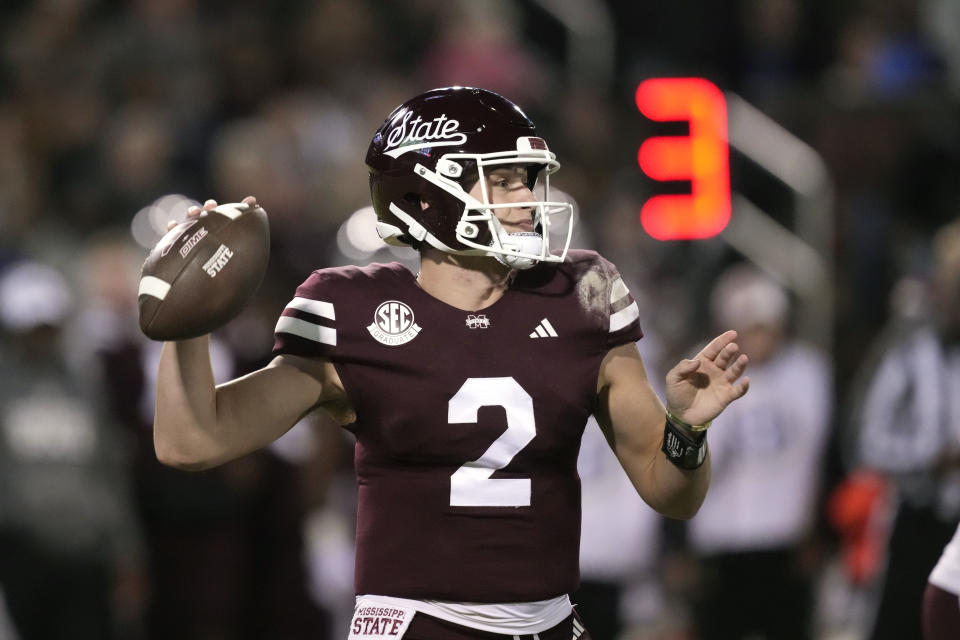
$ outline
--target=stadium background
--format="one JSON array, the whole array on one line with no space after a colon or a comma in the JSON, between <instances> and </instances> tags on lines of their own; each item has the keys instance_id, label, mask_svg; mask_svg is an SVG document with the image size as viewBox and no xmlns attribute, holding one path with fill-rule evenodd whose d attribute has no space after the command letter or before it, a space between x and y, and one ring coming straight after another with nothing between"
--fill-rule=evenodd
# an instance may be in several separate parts
<instances>
[{"instance_id":1,"label":"stadium background","mask_svg":"<svg viewBox=\"0 0 960 640\"><path fill-rule=\"evenodd\" d=\"M0 268L36 260L66 275L75 296L68 329L89 332L66 348L99 357L112 382L105 387L126 454L133 539L121 579L108 588L123 633L156 637L267 637L258 632L285 624L290 638L337 618L323 590L336 591L343 572L302 563L300 554L343 536L343 522L328 515L349 513L349 443L332 442L336 456L294 454L307 448L294 444L195 478L158 468L149 452L149 369L152 348L135 335L135 272L161 221L182 215L185 198L232 201L254 193L270 213L274 247L270 272L253 308L220 334L224 365L237 373L263 362L269 353L271 324L293 289L315 267L393 257L366 243L348 220L369 202L363 158L370 134L394 105L427 88L454 84L482 86L501 92L525 107L564 164L555 183L579 204L579 241L614 259L646 305L647 329L659 337L667 361L712 331L707 303L715 274L740 256L724 239L658 243L641 229L636 214L651 195L689 185L659 185L645 177L636 164L637 148L649 135L684 134L682 126L656 126L638 112L633 97L638 84L647 78L700 76L746 101L814 151L827 169L832 195L816 213L828 222L823 295L833 301L828 335L813 336L830 350L836 381L833 435L824 468L824 495L847 474L845 447L855 378L883 327L895 316L923 306L918 287L929 273L931 232L960 213L960 10L952 0L829 1L769 0L643 2L522 0L377 2L324 0L274 3L187 0L5 0L0 15ZM803 214L787 189L754 161L731 152L731 187L790 230L803 225ZM824 571L840 551L836 534L821 517ZM109 310L111 332L85 328L105 310Z\"/></svg>"}]
</instances>

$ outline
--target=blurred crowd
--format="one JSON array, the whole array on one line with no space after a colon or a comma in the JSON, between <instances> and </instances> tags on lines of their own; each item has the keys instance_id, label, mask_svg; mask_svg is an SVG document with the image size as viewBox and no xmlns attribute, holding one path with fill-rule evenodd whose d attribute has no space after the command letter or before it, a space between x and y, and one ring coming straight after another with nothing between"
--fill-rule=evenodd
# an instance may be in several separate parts
<instances>
[{"instance_id":1,"label":"blurred crowd","mask_svg":"<svg viewBox=\"0 0 960 640\"><path fill-rule=\"evenodd\" d=\"M564 166L553 181L577 206L577 246L596 249L617 264L643 309L641 350L653 380L717 328L737 328L751 364L752 391L711 427L714 480L703 509L689 524L661 520L631 491L594 424L588 426L580 467L584 491L583 590L573 596L596 639L918 638L919 596L926 577L960 519L960 349L960 232L949 225L960 213L960 10L956 0L739 0L733 1L377 0L3 0L0 20L0 640L137 638L185 640L343 638L352 606L352 443L318 416L310 416L268 449L211 471L190 475L157 464L152 447L152 385L158 346L138 333L136 297L140 264L170 219L182 218L191 201L256 196L270 214L272 250L269 272L251 308L215 335L216 374L227 379L269 361L274 321L297 285L316 267L399 259L414 265L416 256L383 247L373 236L364 156L371 134L394 106L428 88L458 84L498 90L527 109ZM833 301L829 336L805 333L791 279L759 269L724 240L656 242L639 226L638 210L655 193L687 191L690 184L661 185L645 177L636 164L637 147L650 135L685 135L683 127L648 122L633 105L633 90L645 78L700 75L747 101L817 152L828 170L832 195L820 213L830 222L823 293ZM789 231L804 224L793 194L753 160L731 151L732 188Z\"/></svg>"}]
</instances>

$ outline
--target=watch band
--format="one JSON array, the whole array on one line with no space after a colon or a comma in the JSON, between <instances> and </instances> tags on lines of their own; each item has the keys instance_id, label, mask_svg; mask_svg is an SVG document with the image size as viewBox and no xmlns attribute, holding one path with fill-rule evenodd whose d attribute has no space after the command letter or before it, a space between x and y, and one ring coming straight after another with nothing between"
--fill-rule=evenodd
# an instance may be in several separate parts
<instances>
[{"instance_id":1,"label":"watch band","mask_svg":"<svg viewBox=\"0 0 960 640\"><path fill-rule=\"evenodd\" d=\"M675 425L668 414L665 423L663 443L661 449L669 461L679 468L686 470L693 470L699 468L706 458L708 448L705 430L700 432L699 437L692 438Z\"/></svg>"},{"instance_id":2,"label":"watch band","mask_svg":"<svg viewBox=\"0 0 960 640\"><path fill-rule=\"evenodd\" d=\"M676 416L667 408L666 413L667 420L684 430L697 434L704 432L711 426L713 420L710 420L702 424L697 425L693 425L682 420Z\"/></svg>"}]
</instances>

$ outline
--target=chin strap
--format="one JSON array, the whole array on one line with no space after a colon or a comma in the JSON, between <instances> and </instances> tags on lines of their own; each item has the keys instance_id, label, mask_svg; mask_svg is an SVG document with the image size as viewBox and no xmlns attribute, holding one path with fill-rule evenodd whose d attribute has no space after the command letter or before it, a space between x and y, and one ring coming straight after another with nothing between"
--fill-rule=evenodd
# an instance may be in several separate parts
<instances>
[{"instance_id":1,"label":"chin strap","mask_svg":"<svg viewBox=\"0 0 960 640\"><path fill-rule=\"evenodd\" d=\"M500 241L503 248L526 253L537 253L541 251L542 241L541 234L534 232L517 232L500 234ZM528 269L536 265L539 261L533 258L491 253L498 262L512 268L522 270Z\"/></svg>"}]
</instances>

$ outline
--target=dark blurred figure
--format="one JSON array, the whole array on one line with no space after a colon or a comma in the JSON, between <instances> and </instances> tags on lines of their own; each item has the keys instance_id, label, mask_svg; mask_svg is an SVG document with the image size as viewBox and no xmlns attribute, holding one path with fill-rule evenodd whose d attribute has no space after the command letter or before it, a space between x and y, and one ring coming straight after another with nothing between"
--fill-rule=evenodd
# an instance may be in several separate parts
<instances>
[{"instance_id":1,"label":"dark blurred figure","mask_svg":"<svg viewBox=\"0 0 960 640\"><path fill-rule=\"evenodd\" d=\"M122 235L105 233L91 240L83 257L83 279L88 300L78 321L85 347L101 365L110 383L108 395L112 410L135 443L134 472L138 513L144 532L150 579L150 596L146 615L147 637L156 640L198 640L260 638L301 639L317 637L316 630L326 628L322 614L309 598L302 538L305 514L309 505L304 480L312 470L308 465L294 465L266 450L204 474L188 474L159 465L154 454L152 433L153 373L160 346L147 340L138 330L136 305L139 267L144 253ZM241 339L255 318L250 310L213 346L215 375L223 378L254 365L271 346Z\"/></svg>"},{"instance_id":2,"label":"dark blurred figure","mask_svg":"<svg viewBox=\"0 0 960 640\"><path fill-rule=\"evenodd\" d=\"M828 88L834 92L841 92L846 98L909 96L911 93L940 86L945 79L946 66L939 53L921 30L923 1L864 4L861 10L850 15L838 39L838 56L827 74Z\"/></svg>"},{"instance_id":3,"label":"dark blurred figure","mask_svg":"<svg viewBox=\"0 0 960 640\"><path fill-rule=\"evenodd\" d=\"M933 274L929 312L895 320L882 338L873 362L864 365L865 391L854 415L860 466L885 474L896 488L899 503L888 542L886 570L871 637L877 640L921 637L921 598L927 578L960 520L960 394L956 393L960 382L960 221L943 226L935 235L932 248Z\"/></svg>"},{"instance_id":4,"label":"dark blurred figure","mask_svg":"<svg viewBox=\"0 0 960 640\"><path fill-rule=\"evenodd\" d=\"M701 562L700 594L693 611L700 639L707 640L740 640L759 637L767 640L806 639L813 637L812 620L814 579L819 570L816 531L820 487L832 414L832 369L824 353L792 336L789 326L790 300L779 283L752 266L738 263L719 277L711 298L714 323L736 329L741 350L751 358L751 392L721 415L709 430L714 469L711 486L700 512L688 522L690 546Z\"/></svg>"},{"instance_id":5,"label":"dark blurred figure","mask_svg":"<svg viewBox=\"0 0 960 640\"><path fill-rule=\"evenodd\" d=\"M19 262L0 273L0 322L4 331L6 357L0 376L0 579L10 614L20 636L25 640L138 638L137 618L142 597L141 546L130 495L128 438L106 417L102 381L93 363L76 357L63 331L73 317L74 296L66 280L55 270L39 263Z\"/></svg>"},{"instance_id":6,"label":"dark blurred figure","mask_svg":"<svg viewBox=\"0 0 960 640\"><path fill-rule=\"evenodd\" d=\"M481 4L460 0L441 4L441 23L429 49L425 52L421 64L422 82L427 85L444 86L456 85L486 87L495 92L510 96L534 111L538 107L550 83L552 68L534 56L532 50L525 45L521 13L516 3L504 0L495 0Z\"/></svg>"}]
</instances>

